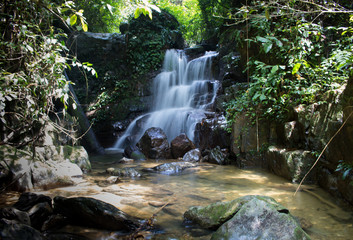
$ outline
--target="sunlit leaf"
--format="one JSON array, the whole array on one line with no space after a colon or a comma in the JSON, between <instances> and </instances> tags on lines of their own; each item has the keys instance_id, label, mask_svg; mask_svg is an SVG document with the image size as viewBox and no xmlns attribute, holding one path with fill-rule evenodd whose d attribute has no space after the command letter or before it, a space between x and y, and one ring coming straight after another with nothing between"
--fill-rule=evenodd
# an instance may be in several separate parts
<instances>
[{"instance_id":1,"label":"sunlit leaf","mask_svg":"<svg viewBox=\"0 0 353 240\"><path fill-rule=\"evenodd\" d=\"M293 75L297 73L299 70L302 64L303 63L296 63L293 68L292 71L292 73Z\"/></svg>"},{"instance_id":2,"label":"sunlit leaf","mask_svg":"<svg viewBox=\"0 0 353 240\"><path fill-rule=\"evenodd\" d=\"M76 25L77 20L77 16L78 15L74 14L70 17L70 24L72 27L75 23Z\"/></svg>"}]
</instances>

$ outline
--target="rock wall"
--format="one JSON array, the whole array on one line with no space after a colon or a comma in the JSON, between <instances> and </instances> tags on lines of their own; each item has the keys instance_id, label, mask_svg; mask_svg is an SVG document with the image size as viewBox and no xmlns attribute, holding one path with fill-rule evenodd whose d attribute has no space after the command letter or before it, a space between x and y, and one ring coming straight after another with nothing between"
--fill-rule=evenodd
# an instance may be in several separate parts
<instances>
[{"instance_id":1,"label":"rock wall","mask_svg":"<svg viewBox=\"0 0 353 240\"><path fill-rule=\"evenodd\" d=\"M349 165L353 166L353 157L352 153L353 141L353 116L351 116L353 99L353 88L352 79L350 79L347 84L342 85L339 89L332 91L326 93L325 100L321 102L308 105L300 105L292 109L290 109L287 122L281 124L262 120L251 122L249 118L244 114L239 115L232 125L231 148L232 152L237 155L237 164L241 167L261 167L266 169L293 182L300 182L304 176L314 163L321 152L328 143L327 148L318 163L308 176L306 182L318 183L322 187L334 195L344 199L353 205L353 190L350 184L353 182L352 174L350 174L344 179L341 171L336 171L338 164L342 161ZM344 127L340 129L343 123L345 123ZM339 133L335 135L338 129ZM330 139L335 136L331 142Z\"/></svg>"}]
</instances>

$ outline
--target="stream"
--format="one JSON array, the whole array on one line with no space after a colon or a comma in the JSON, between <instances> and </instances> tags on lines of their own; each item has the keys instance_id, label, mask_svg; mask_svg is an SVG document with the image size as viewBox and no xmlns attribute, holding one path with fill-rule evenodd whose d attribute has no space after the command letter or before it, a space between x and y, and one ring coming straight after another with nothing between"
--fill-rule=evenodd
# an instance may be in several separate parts
<instances>
[{"instance_id":1,"label":"stream","mask_svg":"<svg viewBox=\"0 0 353 240\"><path fill-rule=\"evenodd\" d=\"M144 219L150 218L155 214L155 231L145 233L146 239L210 239L211 232L192 226L183 224L183 213L191 206L204 206L217 201L228 201L246 195L264 195L272 197L290 210L293 215L300 218L306 226L306 232L314 239L340 239L345 240L352 239L353 233L353 212L346 207L339 207L328 193L314 185L305 185L294 197L293 194L297 186L282 178L261 170L249 170L239 169L234 166L223 166L204 163L200 163L198 167L185 170L180 175L166 175L140 171L144 168L150 168L163 163L173 161L169 160L158 161L154 160L139 161L121 164L116 163L122 156L111 154L110 155L96 156L91 156L92 169L76 186L60 188L36 192L54 197L58 195L67 197L80 196L92 197L109 203L131 215ZM121 179L121 182L114 184L108 184L104 181L110 176L104 171L110 167L133 167L141 173L141 177L133 179ZM119 233L92 229L72 228L66 230L84 235L92 239L119 239ZM168 203L167 207L161 207Z\"/></svg>"}]
</instances>

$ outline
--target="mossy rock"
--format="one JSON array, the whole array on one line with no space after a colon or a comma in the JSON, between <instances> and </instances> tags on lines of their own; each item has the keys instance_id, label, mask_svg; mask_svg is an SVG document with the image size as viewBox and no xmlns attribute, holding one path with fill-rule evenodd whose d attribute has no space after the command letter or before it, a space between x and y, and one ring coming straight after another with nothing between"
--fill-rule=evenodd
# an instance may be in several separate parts
<instances>
[{"instance_id":1,"label":"mossy rock","mask_svg":"<svg viewBox=\"0 0 353 240\"><path fill-rule=\"evenodd\" d=\"M248 195L247 196L241 197L231 201L225 202L217 202L209 205L205 207L198 206L192 207L183 214L185 219L197 224L204 228L212 229L216 229L224 223L233 217L241 208L245 204L251 200L255 198L259 199L273 205L276 209L280 210L287 209L279 204L272 198L264 196Z\"/></svg>"}]
</instances>

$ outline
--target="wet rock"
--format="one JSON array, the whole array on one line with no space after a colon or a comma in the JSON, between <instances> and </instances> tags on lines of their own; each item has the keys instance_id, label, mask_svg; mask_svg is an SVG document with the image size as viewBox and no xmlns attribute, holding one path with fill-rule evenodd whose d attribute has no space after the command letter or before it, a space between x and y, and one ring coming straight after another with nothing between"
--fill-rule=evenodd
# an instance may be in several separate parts
<instances>
[{"instance_id":1,"label":"wet rock","mask_svg":"<svg viewBox=\"0 0 353 240\"><path fill-rule=\"evenodd\" d=\"M31 209L34 206L39 203L47 203L51 206L52 200L49 196L41 195L43 194L37 194L29 192L26 192L21 194L18 200L13 206L13 207L22 211L27 211Z\"/></svg>"},{"instance_id":2,"label":"wet rock","mask_svg":"<svg viewBox=\"0 0 353 240\"><path fill-rule=\"evenodd\" d=\"M92 238L90 238L76 234L72 233L55 232L45 233L46 240L89 240Z\"/></svg>"},{"instance_id":3,"label":"wet rock","mask_svg":"<svg viewBox=\"0 0 353 240\"><path fill-rule=\"evenodd\" d=\"M182 160L186 162L200 162L202 160L202 156L200 150L198 149L194 149L189 151L184 155Z\"/></svg>"},{"instance_id":4,"label":"wet rock","mask_svg":"<svg viewBox=\"0 0 353 240\"><path fill-rule=\"evenodd\" d=\"M19 210L15 208L11 207L7 207L5 208L1 208L0 211L0 219L3 219L12 220L15 222L24 224L28 225L32 225L31 224L30 218L27 212Z\"/></svg>"},{"instance_id":5,"label":"wet rock","mask_svg":"<svg viewBox=\"0 0 353 240\"><path fill-rule=\"evenodd\" d=\"M204 159L204 161L211 163L222 165L230 164L229 163L229 161L227 153L225 150L221 150L221 149L218 145L217 147L210 150L207 155Z\"/></svg>"},{"instance_id":6,"label":"wet rock","mask_svg":"<svg viewBox=\"0 0 353 240\"><path fill-rule=\"evenodd\" d=\"M140 150L137 146L132 146L130 145L124 149L124 155L125 153L126 157L131 158L135 160L146 160L146 158L145 156Z\"/></svg>"},{"instance_id":7,"label":"wet rock","mask_svg":"<svg viewBox=\"0 0 353 240\"><path fill-rule=\"evenodd\" d=\"M129 167L124 167L126 168L108 168L105 172L113 176L124 177L129 177L131 178L140 177L141 175L138 171L133 168Z\"/></svg>"},{"instance_id":8,"label":"wet rock","mask_svg":"<svg viewBox=\"0 0 353 240\"><path fill-rule=\"evenodd\" d=\"M212 240L221 239L296 239L301 240L310 238L300 226L296 219L290 214L288 210L279 210L277 206L272 204L265 200L260 198L253 198L242 206L233 217L221 226L211 237Z\"/></svg>"},{"instance_id":9,"label":"wet rock","mask_svg":"<svg viewBox=\"0 0 353 240\"><path fill-rule=\"evenodd\" d=\"M195 149L195 145L193 143L187 136L185 133L182 133L182 134L178 136L171 141L171 150L173 158L178 159L176 158L182 157L189 151L193 149Z\"/></svg>"},{"instance_id":10,"label":"wet rock","mask_svg":"<svg viewBox=\"0 0 353 240\"><path fill-rule=\"evenodd\" d=\"M201 123L197 123L195 129L195 134L194 141L196 146L202 151L206 149L214 148L219 145L222 148L228 148L230 145L230 134L226 130L226 118L222 115L219 116L215 114L213 115L208 115L207 118L203 119Z\"/></svg>"},{"instance_id":11,"label":"wet rock","mask_svg":"<svg viewBox=\"0 0 353 240\"><path fill-rule=\"evenodd\" d=\"M42 226L41 230L44 231L55 229L59 229L63 227L68 224L68 218L60 214L55 214L50 216L46 219Z\"/></svg>"},{"instance_id":12,"label":"wet rock","mask_svg":"<svg viewBox=\"0 0 353 240\"><path fill-rule=\"evenodd\" d=\"M184 214L184 218L188 221L190 221L199 225L204 228L212 229L216 229L228 220L233 217L236 212L240 209L242 205L251 200L255 196L246 196L244 197L238 198L234 200L226 202L217 202L204 207L197 206L189 208Z\"/></svg>"},{"instance_id":13,"label":"wet rock","mask_svg":"<svg viewBox=\"0 0 353 240\"><path fill-rule=\"evenodd\" d=\"M115 176L111 176L105 180L104 183L109 184L115 184L120 182L122 181L118 178L120 177Z\"/></svg>"},{"instance_id":14,"label":"wet rock","mask_svg":"<svg viewBox=\"0 0 353 240\"><path fill-rule=\"evenodd\" d=\"M143 154L149 158L154 159L167 159L171 158L171 153L168 140L166 135L162 129L160 128L153 127L146 130L146 131L140 140L137 144L137 145L141 150Z\"/></svg>"},{"instance_id":15,"label":"wet rock","mask_svg":"<svg viewBox=\"0 0 353 240\"><path fill-rule=\"evenodd\" d=\"M277 202L273 198L265 196L249 195L226 202L217 202L204 207L192 207L184 213L185 220L190 221L199 225L204 228L213 229L219 229L213 234L211 239L310 239L308 235L302 230L299 224L286 208Z\"/></svg>"},{"instance_id":16,"label":"wet rock","mask_svg":"<svg viewBox=\"0 0 353 240\"><path fill-rule=\"evenodd\" d=\"M39 230L41 230L43 224L53 212L52 205L47 202L41 202L43 203L39 203L32 207L28 212L31 222L31 226Z\"/></svg>"},{"instance_id":17,"label":"wet rock","mask_svg":"<svg viewBox=\"0 0 353 240\"><path fill-rule=\"evenodd\" d=\"M70 198L58 197L54 197L54 208L56 212L61 214L65 216L69 219L72 224L101 229L112 230L117 230L131 231L137 228L139 224L138 219L134 218L123 212L114 206L99 200L93 198L79 197Z\"/></svg>"},{"instance_id":18,"label":"wet rock","mask_svg":"<svg viewBox=\"0 0 353 240\"><path fill-rule=\"evenodd\" d=\"M146 171L150 171L157 172L163 174L169 175L181 173L184 170L188 168L196 167L197 165L194 164L189 162L172 162L170 163L165 163L152 168L146 169L143 170Z\"/></svg>"},{"instance_id":19,"label":"wet rock","mask_svg":"<svg viewBox=\"0 0 353 240\"><path fill-rule=\"evenodd\" d=\"M22 240L40 240L44 239L39 231L27 225L23 224L17 224L10 222L12 221L5 220L1 219L3 220L0 220L0 239L7 240L21 239Z\"/></svg>"},{"instance_id":20,"label":"wet rock","mask_svg":"<svg viewBox=\"0 0 353 240\"><path fill-rule=\"evenodd\" d=\"M133 163L134 161L134 159L131 159L124 157L117 162L119 163L123 163L124 164L129 163Z\"/></svg>"}]
</instances>

